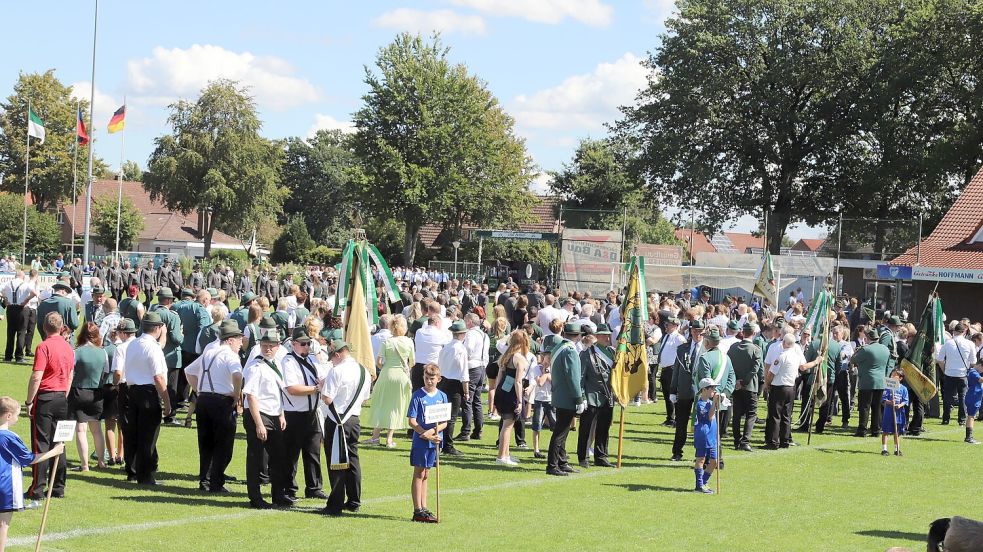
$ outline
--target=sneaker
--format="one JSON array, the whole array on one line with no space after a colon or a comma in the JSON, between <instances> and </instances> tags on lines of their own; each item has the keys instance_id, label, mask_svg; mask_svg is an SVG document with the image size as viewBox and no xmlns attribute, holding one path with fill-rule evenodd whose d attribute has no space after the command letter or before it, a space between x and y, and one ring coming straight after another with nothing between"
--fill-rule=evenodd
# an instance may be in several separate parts
<instances>
[{"instance_id":1,"label":"sneaker","mask_svg":"<svg viewBox=\"0 0 983 552\"><path fill-rule=\"evenodd\" d=\"M896 450L894 453L895 456L903 456L902 452L900 450Z\"/></svg>"},{"instance_id":2,"label":"sneaker","mask_svg":"<svg viewBox=\"0 0 983 552\"><path fill-rule=\"evenodd\" d=\"M380 445L380 438L371 438L366 440L361 443L363 445Z\"/></svg>"},{"instance_id":3,"label":"sneaker","mask_svg":"<svg viewBox=\"0 0 983 552\"><path fill-rule=\"evenodd\" d=\"M386 447L391 449L396 448L397 448L397 444L394 442L390 441L385 444Z\"/></svg>"},{"instance_id":4,"label":"sneaker","mask_svg":"<svg viewBox=\"0 0 983 552\"><path fill-rule=\"evenodd\" d=\"M520 465L514 460L510 457L508 458L496 458L496 463L509 466L516 466Z\"/></svg>"},{"instance_id":5,"label":"sneaker","mask_svg":"<svg viewBox=\"0 0 983 552\"><path fill-rule=\"evenodd\" d=\"M27 510L37 509L41 507L43 503L39 500L32 500L25 502L23 508Z\"/></svg>"},{"instance_id":6,"label":"sneaker","mask_svg":"<svg viewBox=\"0 0 983 552\"><path fill-rule=\"evenodd\" d=\"M516 445L516 448L522 450L528 450L529 448L528 444L526 443L523 443Z\"/></svg>"},{"instance_id":7,"label":"sneaker","mask_svg":"<svg viewBox=\"0 0 983 552\"><path fill-rule=\"evenodd\" d=\"M629 403L629 406L636 407L640 406L641 403L637 400L634 400Z\"/></svg>"},{"instance_id":8,"label":"sneaker","mask_svg":"<svg viewBox=\"0 0 983 552\"><path fill-rule=\"evenodd\" d=\"M696 492L704 494L713 494L716 492L715 491L706 486L696 487L695 492Z\"/></svg>"},{"instance_id":9,"label":"sneaker","mask_svg":"<svg viewBox=\"0 0 983 552\"><path fill-rule=\"evenodd\" d=\"M890 455L888 451L885 448L881 453L882 456L888 456Z\"/></svg>"},{"instance_id":10,"label":"sneaker","mask_svg":"<svg viewBox=\"0 0 983 552\"><path fill-rule=\"evenodd\" d=\"M968 444L975 445L979 445L981 441L977 441L974 437L970 437L964 440Z\"/></svg>"},{"instance_id":11,"label":"sneaker","mask_svg":"<svg viewBox=\"0 0 983 552\"><path fill-rule=\"evenodd\" d=\"M493 414L489 416L490 421L491 420L496 420L496 421L501 419L501 416L497 414Z\"/></svg>"}]
</instances>

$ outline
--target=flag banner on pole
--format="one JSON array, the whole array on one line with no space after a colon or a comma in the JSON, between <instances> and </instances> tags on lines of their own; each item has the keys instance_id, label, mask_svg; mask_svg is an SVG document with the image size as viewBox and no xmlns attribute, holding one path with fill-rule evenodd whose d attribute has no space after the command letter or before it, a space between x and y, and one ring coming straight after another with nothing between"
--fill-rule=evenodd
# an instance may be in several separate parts
<instances>
[{"instance_id":1,"label":"flag banner on pole","mask_svg":"<svg viewBox=\"0 0 983 552\"><path fill-rule=\"evenodd\" d=\"M124 105L115 111L108 125L107 129L110 134L118 132L125 128L125 114L126 106Z\"/></svg>"},{"instance_id":2,"label":"flag banner on pole","mask_svg":"<svg viewBox=\"0 0 983 552\"><path fill-rule=\"evenodd\" d=\"M773 301L777 307L778 301L777 295L778 291L774 274L770 252L766 250L764 256L762 264L755 276L755 282L753 292Z\"/></svg>"},{"instance_id":3,"label":"flag banner on pole","mask_svg":"<svg viewBox=\"0 0 983 552\"><path fill-rule=\"evenodd\" d=\"M43 122L33 110L34 109L29 108L28 119L28 136L36 138L43 144L45 140L45 128Z\"/></svg>"},{"instance_id":4,"label":"flag banner on pole","mask_svg":"<svg viewBox=\"0 0 983 552\"><path fill-rule=\"evenodd\" d=\"M940 299L936 297L929 300L921 316L919 329L906 357L900 363L906 382L922 402L927 402L939 392L934 382L935 378L935 345L940 343L944 338L942 323L942 308Z\"/></svg>"},{"instance_id":5,"label":"flag banner on pole","mask_svg":"<svg viewBox=\"0 0 983 552\"><path fill-rule=\"evenodd\" d=\"M644 275L644 257L633 256L628 267L629 276L628 287L622 313L623 324L619 335L614 361L614 367L611 374L611 385L614 395L623 408L643 389L646 381L648 367L647 350L645 344L644 323L647 318L647 305Z\"/></svg>"},{"instance_id":6,"label":"flag banner on pole","mask_svg":"<svg viewBox=\"0 0 983 552\"><path fill-rule=\"evenodd\" d=\"M76 130L77 138L79 145L84 146L88 143L89 139L80 106L77 111Z\"/></svg>"},{"instance_id":7,"label":"flag banner on pole","mask_svg":"<svg viewBox=\"0 0 983 552\"><path fill-rule=\"evenodd\" d=\"M365 277L366 270L362 269L370 263L369 259L365 252L364 241L360 244L355 244L353 254L353 270L350 275L351 285L347 291L349 308L346 314L343 334L345 341L349 344L351 355L367 372L374 380L376 372L371 344L370 329L370 321L367 308L369 302L367 293L374 287L372 280Z\"/></svg>"},{"instance_id":8,"label":"flag banner on pole","mask_svg":"<svg viewBox=\"0 0 983 552\"><path fill-rule=\"evenodd\" d=\"M806 317L804 328L810 328L812 337L820 337L820 332L824 331L828 323L828 314L832 307L832 293L826 290L820 290L813 299Z\"/></svg>"}]
</instances>

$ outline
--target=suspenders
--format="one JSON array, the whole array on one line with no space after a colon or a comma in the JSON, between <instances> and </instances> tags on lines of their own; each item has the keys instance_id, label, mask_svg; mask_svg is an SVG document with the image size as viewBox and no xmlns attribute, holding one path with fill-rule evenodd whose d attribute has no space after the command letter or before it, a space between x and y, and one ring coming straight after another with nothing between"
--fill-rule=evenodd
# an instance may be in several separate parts
<instances>
[{"instance_id":1,"label":"suspenders","mask_svg":"<svg viewBox=\"0 0 983 552\"><path fill-rule=\"evenodd\" d=\"M207 377L210 388L210 392L215 393L215 389L212 377L210 370L218 356L216 353L213 357L205 368L204 368L202 373L203 377Z\"/></svg>"}]
</instances>

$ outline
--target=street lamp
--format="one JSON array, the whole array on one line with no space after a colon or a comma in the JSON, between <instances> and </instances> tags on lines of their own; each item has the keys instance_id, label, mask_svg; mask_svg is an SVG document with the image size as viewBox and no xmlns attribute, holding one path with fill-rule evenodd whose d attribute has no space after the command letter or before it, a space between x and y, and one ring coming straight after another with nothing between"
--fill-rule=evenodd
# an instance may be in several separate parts
<instances>
[{"instance_id":1,"label":"street lamp","mask_svg":"<svg viewBox=\"0 0 983 552\"><path fill-rule=\"evenodd\" d=\"M456 240L451 243L454 247L454 266L453 270L454 274L454 278L457 278L458 250L461 244L461 240Z\"/></svg>"}]
</instances>

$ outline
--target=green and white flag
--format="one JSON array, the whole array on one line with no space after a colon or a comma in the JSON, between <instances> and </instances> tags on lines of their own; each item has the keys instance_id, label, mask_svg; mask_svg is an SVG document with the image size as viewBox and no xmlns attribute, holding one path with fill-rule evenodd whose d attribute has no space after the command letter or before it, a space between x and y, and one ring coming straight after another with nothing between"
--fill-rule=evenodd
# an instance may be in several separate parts
<instances>
[{"instance_id":1,"label":"green and white flag","mask_svg":"<svg viewBox=\"0 0 983 552\"><path fill-rule=\"evenodd\" d=\"M28 121L28 136L38 138L43 145L45 138L45 130L43 122L31 108L29 108Z\"/></svg>"}]
</instances>

